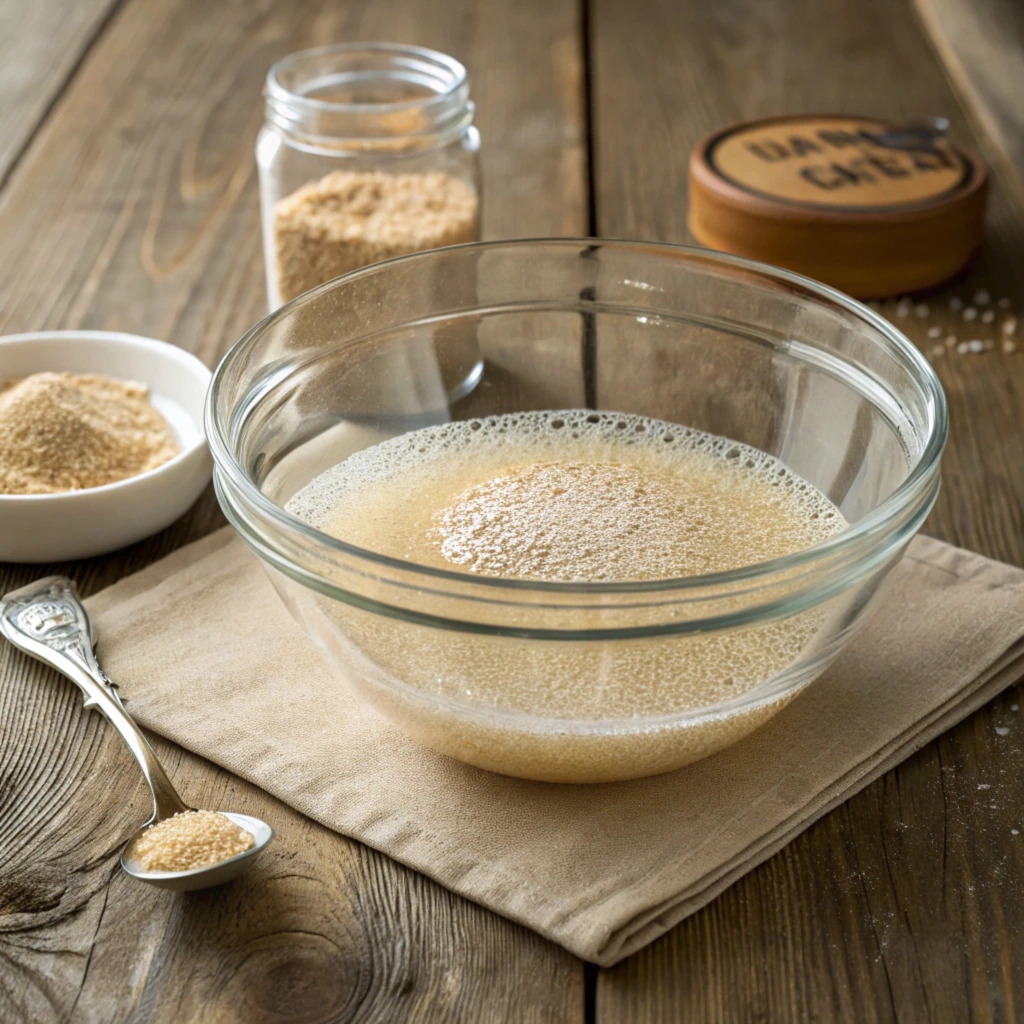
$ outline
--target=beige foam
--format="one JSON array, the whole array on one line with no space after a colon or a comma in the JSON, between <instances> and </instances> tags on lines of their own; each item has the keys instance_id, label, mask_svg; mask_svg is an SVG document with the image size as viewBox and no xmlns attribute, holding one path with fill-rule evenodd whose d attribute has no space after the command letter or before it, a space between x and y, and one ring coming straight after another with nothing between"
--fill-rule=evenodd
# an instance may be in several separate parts
<instances>
[{"instance_id":1,"label":"beige foam","mask_svg":"<svg viewBox=\"0 0 1024 1024\"><path fill-rule=\"evenodd\" d=\"M846 524L829 500L771 456L723 438L640 417L575 411L522 414L449 424L410 433L359 452L317 478L289 503L288 509L326 532L369 550L422 563L500 577L577 581L666 579L726 570L794 552L834 534ZM709 709L745 694L788 668L813 641L824 617L820 610L744 630L621 641L542 641L437 630L347 608L332 609L344 655L365 695L425 743L474 764L517 775L561 781L597 781L666 771L731 743L779 709L785 697L724 714ZM704 709L710 713L696 721L652 724L644 719ZM594 723L616 720L610 732L594 731ZM579 629L593 625L581 611Z\"/></svg>"}]
</instances>

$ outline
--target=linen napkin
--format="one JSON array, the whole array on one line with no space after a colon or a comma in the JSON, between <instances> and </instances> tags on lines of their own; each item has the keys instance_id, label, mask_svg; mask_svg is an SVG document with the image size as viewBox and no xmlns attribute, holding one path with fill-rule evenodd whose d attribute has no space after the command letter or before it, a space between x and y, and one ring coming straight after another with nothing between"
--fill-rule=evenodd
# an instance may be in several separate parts
<instances>
[{"instance_id":1,"label":"linen napkin","mask_svg":"<svg viewBox=\"0 0 1024 1024\"><path fill-rule=\"evenodd\" d=\"M254 557L227 527L111 587L87 601L98 630L101 660L142 724L264 788L305 814L428 875L455 891L539 932L587 960L609 966L671 929L833 807L1024 675L1024 571L919 536L883 588L874 617L829 671L754 734L714 756L668 775L617 784L572 786L521 781L467 766L418 746L352 696L286 611Z\"/></svg>"}]
</instances>

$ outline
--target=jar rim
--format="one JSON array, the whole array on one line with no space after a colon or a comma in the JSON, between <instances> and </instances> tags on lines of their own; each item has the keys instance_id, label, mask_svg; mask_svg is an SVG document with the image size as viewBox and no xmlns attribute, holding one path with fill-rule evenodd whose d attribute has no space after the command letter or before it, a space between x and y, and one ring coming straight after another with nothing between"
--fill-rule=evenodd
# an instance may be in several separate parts
<instances>
[{"instance_id":1,"label":"jar rim","mask_svg":"<svg viewBox=\"0 0 1024 1024\"><path fill-rule=\"evenodd\" d=\"M291 104L312 111L344 113L358 113L376 111L385 113L425 107L447 100L468 82L467 70L459 61L442 52L422 47L387 42L333 44L296 51L275 62L266 73L266 94L268 99ZM281 82L282 74L293 69L302 62L320 57L339 56L355 56L361 53L393 54L396 58L415 59L428 63L440 71L447 72L447 78L442 87L423 97L391 102L354 103L314 98L289 88Z\"/></svg>"}]
</instances>

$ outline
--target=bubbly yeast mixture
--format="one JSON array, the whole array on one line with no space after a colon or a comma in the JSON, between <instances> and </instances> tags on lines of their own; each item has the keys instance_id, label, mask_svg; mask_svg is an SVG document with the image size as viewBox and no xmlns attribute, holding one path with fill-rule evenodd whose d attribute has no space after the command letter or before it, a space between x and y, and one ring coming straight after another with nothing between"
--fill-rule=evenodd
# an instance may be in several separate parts
<instances>
[{"instance_id":1,"label":"bubbly yeast mixture","mask_svg":"<svg viewBox=\"0 0 1024 1024\"><path fill-rule=\"evenodd\" d=\"M708 434L637 416L572 411L525 413L448 424L412 432L360 451L318 477L287 505L290 511L328 533L371 551L427 564L493 576L556 581L647 580L699 575L738 567L798 551L831 536L845 524L830 501L769 454Z\"/></svg>"},{"instance_id":2,"label":"bubbly yeast mixture","mask_svg":"<svg viewBox=\"0 0 1024 1024\"><path fill-rule=\"evenodd\" d=\"M578 410L513 414L422 429L362 450L317 477L288 503L288 509L311 524L354 545L397 558L481 575L552 581L615 581L669 579L728 570L794 552L820 542L847 526L840 513L826 497L767 453L712 435L643 417ZM349 609L344 613L347 638L371 668L365 675L392 678L419 691L543 717L578 721L635 719L713 705L741 696L788 666L813 638L821 619L813 612L741 631L591 644L524 641L416 627ZM475 763L533 777L582 781L627 777L665 769L727 744L779 707L715 717L705 724L608 739L519 736L503 754L496 730L466 721L412 721L419 713L384 688L377 695L426 742Z\"/></svg>"}]
</instances>

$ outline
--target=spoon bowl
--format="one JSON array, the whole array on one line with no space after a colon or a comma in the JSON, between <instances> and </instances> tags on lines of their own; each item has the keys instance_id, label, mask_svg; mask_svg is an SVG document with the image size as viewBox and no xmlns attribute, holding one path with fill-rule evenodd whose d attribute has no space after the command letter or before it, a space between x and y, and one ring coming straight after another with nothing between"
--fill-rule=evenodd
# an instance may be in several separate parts
<instances>
[{"instance_id":1,"label":"spoon bowl","mask_svg":"<svg viewBox=\"0 0 1024 1024\"><path fill-rule=\"evenodd\" d=\"M231 812L219 812L253 836L255 840L253 847L233 857L207 866L179 872L156 872L142 870L133 857L133 849L139 837L156 822L149 822L137 831L124 847L120 859L121 866L127 873L140 880L161 888L177 891L192 891L212 887L231 881L247 870L253 860L267 845L273 836L273 830L267 823L253 816Z\"/></svg>"}]
</instances>

